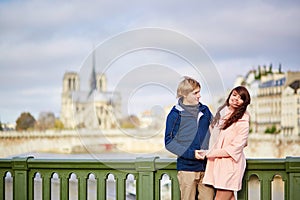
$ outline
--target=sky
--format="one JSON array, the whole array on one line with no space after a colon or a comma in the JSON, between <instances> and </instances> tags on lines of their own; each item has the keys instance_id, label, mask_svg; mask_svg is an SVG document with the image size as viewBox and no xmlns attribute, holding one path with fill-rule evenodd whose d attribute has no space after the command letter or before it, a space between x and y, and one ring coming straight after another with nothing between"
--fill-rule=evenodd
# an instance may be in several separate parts
<instances>
[{"instance_id":1,"label":"sky","mask_svg":"<svg viewBox=\"0 0 300 200\"><path fill-rule=\"evenodd\" d=\"M227 89L232 87L236 77L260 66L273 64L273 70L281 64L283 71L299 71L300 67L300 1L261 0L241 1L210 1L194 0L182 1L170 0L160 1L156 0L148 1L135 0L121 1L88 0L84 1L42 0L1 0L0 5L0 119L1 123L15 122L22 112L29 112L37 119L40 112L53 112L59 118L61 105L62 82L64 73L70 71L79 72L86 85L90 72L92 50L96 50L96 71L106 73L109 91L122 91L124 106L128 113L140 112L141 110L176 103L176 86L182 75L192 76L201 82L202 90L202 101L208 105L217 90L221 96Z\"/></svg>"}]
</instances>

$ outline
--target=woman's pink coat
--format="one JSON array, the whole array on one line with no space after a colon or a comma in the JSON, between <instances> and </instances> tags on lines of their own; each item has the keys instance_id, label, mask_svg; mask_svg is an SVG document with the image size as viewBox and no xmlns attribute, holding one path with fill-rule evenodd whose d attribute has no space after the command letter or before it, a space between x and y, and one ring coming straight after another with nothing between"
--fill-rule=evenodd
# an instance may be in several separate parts
<instances>
[{"instance_id":1,"label":"woman's pink coat","mask_svg":"<svg viewBox=\"0 0 300 200\"><path fill-rule=\"evenodd\" d=\"M217 140L208 154L215 156L212 158L208 158L207 165L204 178L203 183L207 184L212 185L216 188L220 189L224 189L236 191L240 191L242 184L242 179L245 171L246 165L246 161L245 156L243 150L247 145L248 136L249 130L249 114L245 113L241 119L240 119L225 130L221 130ZM225 116L228 116L229 110L226 106L225 111ZM222 117L220 122L220 126L222 123Z\"/></svg>"}]
</instances>

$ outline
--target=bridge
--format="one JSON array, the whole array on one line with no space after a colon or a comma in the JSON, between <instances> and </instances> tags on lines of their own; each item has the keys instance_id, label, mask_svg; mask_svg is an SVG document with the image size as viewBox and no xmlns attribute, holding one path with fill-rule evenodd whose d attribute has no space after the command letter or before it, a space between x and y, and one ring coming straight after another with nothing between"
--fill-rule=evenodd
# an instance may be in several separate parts
<instances>
[{"instance_id":1,"label":"bridge","mask_svg":"<svg viewBox=\"0 0 300 200\"><path fill-rule=\"evenodd\" d=\"M164 148L163 130L153 130L137 129L121 130L117 129L105 130L90 130L81 129L77 130L49 131L37 132L39 131L25 132L17 132L13 131L5 132L0 132L0 157L7 157L32 152L44 152L70 154L73 153L92 153L115 152L138 153L159 153L168 154ZM245 150L246 156L249 158L284 158L287 156L300 156L300 136L291 136L263 134L249 134L248 146Z\"/></svg>"},{"instance_id":2,"label":"bridge","mask_svg":"<svg viewBox=\"0 0 300 200\"><path fill-rule=\"evenodd\" d=\"M41 132L36 131L28 132L15 132L17 131L0 132L0 157L6 157L31 152L38 152L61 153L67 154L74 153L92 153L115 152L140 153L150 153L164 150L163 132L155 130L132 129L126 130L112 130L82 130L47 131Z\"/></svg>"},{"instance_id":3,"label":"bridge","mask_svg":"<svg viewBox=\"0 0 300 200\"><path fill-rule=\"evenodd\" d=\"M91 199L96 200L111 199L126 200L129 194L134 194L134 199L147 200L179 200L180 196L178 182L176 177L177 173L175 159L161 159L158 157L153 157L126 159L111 159L107 160L91 159L36 159L32 157L17 157L10 159L0 159L0 198L9 200L56 199ZM238 192L238 200L244 200L275 199L290 200L299 199L300 193L300 158L292 157L288 157L283 159L247 159L247 166L243 181L242 190ZM127 186L134 185L131 189ZM111 191L107 187L112 187ZM127 184L131 182L135 184Z\"/></svg>"}]
</instances>

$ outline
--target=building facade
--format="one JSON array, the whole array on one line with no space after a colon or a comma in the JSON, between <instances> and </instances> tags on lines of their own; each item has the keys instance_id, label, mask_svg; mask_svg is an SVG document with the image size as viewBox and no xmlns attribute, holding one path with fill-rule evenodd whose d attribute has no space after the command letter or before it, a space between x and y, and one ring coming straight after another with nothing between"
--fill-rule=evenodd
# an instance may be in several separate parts
<instances>
[{"instance_id":1,"label":"building facade","mask_svg":"<svg viewBox=\"0 0 300 200\"><path fill-rule=\"evenodd\" d=\"M300 135L300 72L289 72L287 73L288 81L286 84L286 86L283 91L282 97L281 118L281 130L284 135Z\"/></svg>"},{"instance_id":2,"label":"building facade","mask_svg":"<svg viewBox=\"0 0 300 200\"><path fill-rule=\"evenodd\" d=\"M252 70L243 78L239 77L236 81L235 85L243 85L247 87L251 95L251 104L249 107L249 111L251 115L251 131L257 133L280 133L286 135L300 135L300 94L299 84L300 78L300 72L282 72L280 65L278 70L273 70L271 64L269 67L259 68L256 70Z\"/></svg>"},{"instance_id":3,"label":"building facade","mask_svg":"<svg viewBox=\"0 0 300 200\"><path fill-rule=\"evenodd\" d=\"M107 80L105 75L100 73L96 73L94 67L90 79L90 88L87 90L82 90L80 87L80 77L78 73L74 72L65 72L63 79L63 84L61 100L61 114L60 116L61 120L64 124L65 128L76 128L99 129L110 129L116 127L118 120L120 116L121 101L119 93L113 92L107 92Z\"/></svg>"}]
</instances>

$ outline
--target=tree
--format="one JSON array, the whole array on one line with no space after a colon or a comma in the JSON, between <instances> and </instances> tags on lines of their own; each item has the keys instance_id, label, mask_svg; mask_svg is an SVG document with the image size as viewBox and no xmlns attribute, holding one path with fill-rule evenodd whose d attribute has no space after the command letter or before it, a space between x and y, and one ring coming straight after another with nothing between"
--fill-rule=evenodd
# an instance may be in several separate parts
<instances>
[{"instance_id":1,"label":"tree","mask_svg":"<svg viewBox=\"0 0 300 200\"><path fill-rule=\"evenodd\" d=\"M282 73L282 66L280 62L279 65L279 73Z\"/></svg>"},{"instance_id":2,"label":"tree","mask_svg":"<svg viewBox=\"0 0 300 200\"><path fill-rule=\"evenodd\" d=\"M273 67L272 64L272 62L269 67L269 72L268 73L272 74L273 73L272 68Z\"/></svg>"},{"instance_id":3,"label":"tree","mask_svg":"<svg viewBox=\"0 0 300 200\"><path fill-rule=\"evenodd\" d=\"M19 131L31 129L33 129L36 123L36 121L34 117L28 112L25 112L21 113L21 114L16 121L16 130Z\"/></svg>"},{"instance_id":4,"label":"tree","mask_svg":"<svg viewBox=\"0 0 300 200\"><path fill-rule=\"evenodd\" d=\"M258 74L256 74L255 78L256 80L260 80L262 75L261 70L260 64L258 67Z\"/></svg>"},{"instance_id":5,"label":"tree","mask_svg":"<svg viewBox=\"0 0 300 200\"><path fill-rule=\"evenodd\" d=\"M3 129L1 121L0 122L0 131L3 131Z\"/></svg>"},{"instance_id":6,"label":"tree","mask_svg":"<svg viewBox=\"0 0 300 200\"><path fill-rule=\"evenodd\" d=\"M140 122L137 116L133 115L131 115L126 117L122 120L121 121L121 127L124 128L128 128L132 129L133 128L137 128L140 124Z\"/></svg>"},{"instance_id":7,"label":"tree","mask_svg":"<svg viewBox=\"0 0 300 200\"><path fill-rule=\"evenodd\" d=\"M54 128L58 130L60 130L64 129L64 125L60 119L56 118L55 120L55 124Z\"/></svg>"},{"instance_id":8,"label":"tree","mask_svg":"<svg viewBox=\"0 0 300 200\"><path fill-rule=\"evenodd\" d=\"M279 129L278 131L275 125L272 125L271 129L270 127L268 127L266 128L265 133L270 134L274 134L279 133Z\"/></svg>"},{"instance_id":9,"label":"tree","mask_svg":"<svg viewBox=\"0 0 300 200\"><path fill-rule=\"evenodd\" d=\"M264 71L263 69L263 75L266 75L267 73L267 66L265 64L263 67Z\"/></svg>"},{"instance_id":10,"label":"tree","mask_svg":"<svg viewBox=\"0 0 300 200\"><path fill-rule=\"evenodd\" d=\"M50 112L41 112L39 115L38 120L36 125L37 129L42 130L53 129L55 126L55 119L56 121L54 113Z\"/></svg>"}]
</instances>

